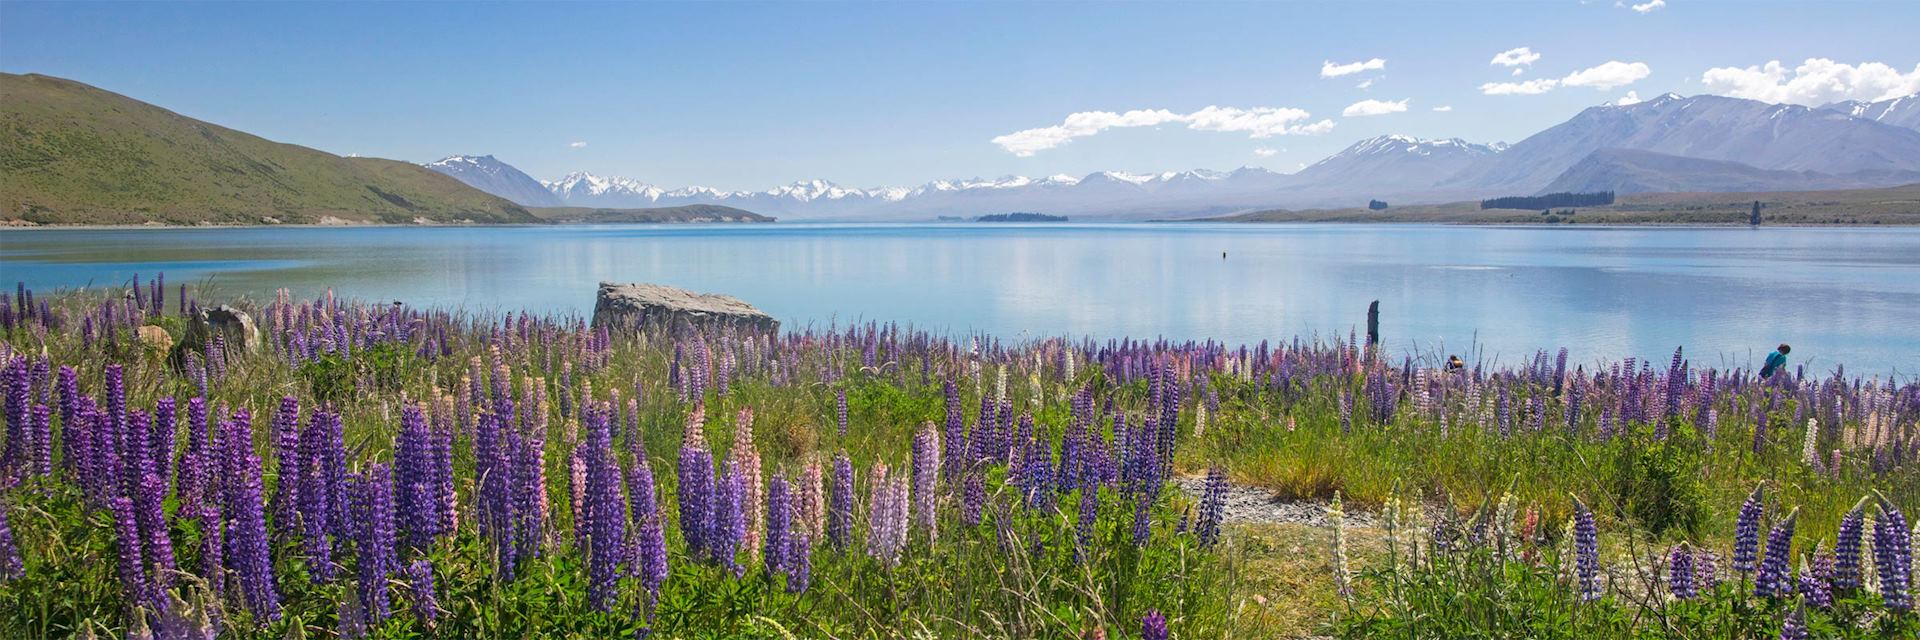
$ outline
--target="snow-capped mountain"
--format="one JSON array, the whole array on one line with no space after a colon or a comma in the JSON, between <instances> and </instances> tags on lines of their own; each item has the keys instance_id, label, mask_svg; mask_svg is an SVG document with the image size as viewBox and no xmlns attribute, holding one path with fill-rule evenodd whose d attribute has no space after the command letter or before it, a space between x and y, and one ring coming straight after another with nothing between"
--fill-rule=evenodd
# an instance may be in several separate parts
<instances>
[{"instance_id":1,"label":"snow-capped mountain","mask_svg":"<svg viewBox=\"0 0 1920 640\"><path fill-rule=\"evenodd\" d=\"M656 206L666 191L658 187L627 178L603 177L584 172L573 172L556 181L542 183L545 188L565 205L605 208L631 208Z\"/></svg>"},{"instance_id":2,"label":"snow-capped mountain","mask_svg":"<svg viewBox=\"0 0 1920 640\"><path fill-rule=\"evenodd\" d=\"M451 176L472 187L524 206L561 206L561 199L539 182L515 168L489 155L473 156L455 155L423 166L429 169Z\"/></svg>"},{"instance_id":3,"label":"snow-capped mountain","mask_svg":"<svg viewBox=\"0 0 1920 640\"><path fill-rule=\"evenodd\" d=\"M1854 117L1912 129L1920 129L1920 93L1874 102L1852 101L1837 102L1822 106L1822 110L1841 112Z\"/></svg>"},{"instance_id":4,"label":"snow-capped mountain","mask_svg":"<svg viewBox=\"0 0 1920 640\"><path fill-rule=\"evenodd\" d=\"M1090 218L1119 219L1199 217L1260 208L1352 207L1373 199L1412 204L1531 194L1546 189L1641 191L1699 191L1888 186L1920 180L1920 131L1908 127L1920 116L1920 95L1871 103L1838 103L1817 109L1716 96L1682 97L1671 93L1633 104L1596 106L1511 146L1390 134L1362 140L1292 175L1249 166L1229 172L1200 170L1141 173L1103 171L1081 176L1009 176L932 181L916 186L854 188L815 178L760 191L730 191L698 186L667 188L632 179L577 172L537 185L550 201L528 186L532 179L489 156L458 156L428 165L486 191L523 203L608 208L643 208L709 204L733 207L786 219L916 219L1025 211Z\"/></svg>"},{"instance_id":5,"label":"snow-capped mountain","mask_svg":"<svg viewBox=\"0 0 1920 640\"><path fill-rule=\"evenodd\" d=\"M1807 171L1837 175L1871 172L1897 173L1920 170L1920 132L1828 110L1711 95L1684 97L1669 93L1634 105L1589 107L1566 122L1535 134L1443 181L1440 186L1508 193L1529 193L1544 187L1588 156L1605 148L1647 151L1673 156L1742 163L1762 170Z\"/></svg>"},{"instance_id":6,"label":"snow-capped mountain","mask_svg":"<svg viewBox=\"0 0 1920 640\"><path fill-rule=\"evenodd\" d=\"M1402 135L1386 135L1363 140L1298 172L1297 179L1306 188L1325 190L1362 188L1376 190L1383 195L1427 188L1498 152L1503 146L1470 143L1458 138L1442 139L1425 139Z\"/></svg>"}]
</instances>

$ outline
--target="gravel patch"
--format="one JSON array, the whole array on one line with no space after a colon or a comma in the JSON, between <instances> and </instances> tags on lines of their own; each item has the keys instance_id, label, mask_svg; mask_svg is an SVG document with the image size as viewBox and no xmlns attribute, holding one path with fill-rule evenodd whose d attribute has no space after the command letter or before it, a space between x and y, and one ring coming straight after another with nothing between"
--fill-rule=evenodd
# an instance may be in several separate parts
<instances>
[{"instance_id":1,"label":"gravel patch","mask_svg":"<svg viewBox=\"0 0 1920 640\"><path fill-rule=\"evenodd\" d=\"M1284 501L1268 490L1229 483L1223 517L1227 523L1278 524L1282 523L1324 527L1330 526L1326 516L1328 501ZM1202 495L1206 484L1203 475L1174 478L1175 485L1198 501ZM1377 525L1374 514L1361 511L1350 505L1345 505L1347 527L1373 527Z\"/></svg>"}]
</instances>

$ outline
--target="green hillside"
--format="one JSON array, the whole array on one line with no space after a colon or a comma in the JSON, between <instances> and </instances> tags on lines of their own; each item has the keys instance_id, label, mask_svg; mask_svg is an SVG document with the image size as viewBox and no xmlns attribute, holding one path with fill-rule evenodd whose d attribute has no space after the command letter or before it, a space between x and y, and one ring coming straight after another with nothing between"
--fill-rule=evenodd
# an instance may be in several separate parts
<instances>
[{"instance_id":1,"label":"green hillside","mask_svg":"<svg viewBox=\"0 0 1920 640\"><path fill-rule=\"evenodd\" d=\"M74 81L39 75L0 74L0 221L25 221L43 224L252 224L293 223L538 222L525 208L466 186L455 179L410 163L370 158L345 158L301 146L279 143L197 120Z\"/></svg>"}]
</instances>

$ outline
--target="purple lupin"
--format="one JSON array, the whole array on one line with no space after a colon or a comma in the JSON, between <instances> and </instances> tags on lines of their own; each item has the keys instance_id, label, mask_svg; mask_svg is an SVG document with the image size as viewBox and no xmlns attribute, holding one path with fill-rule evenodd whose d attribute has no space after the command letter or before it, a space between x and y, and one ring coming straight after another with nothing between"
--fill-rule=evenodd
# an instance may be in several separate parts
<instances>
[{"instance_id":1,"label":"purple lupin","mask_svg":"<svg viewBox=\"0 0 1920 640\"><path fill-rule=\"evenodd\" d=\"M1756 562L1760 528L1760 521L1764 508L1762 501L1762 486L1756 486L1739 509L1736 521L1735 538L1732 561L1734 569L1744 575L1754 571Z\"/></svg>"},{"instance_id":2,"label":"purple lupin","mask_svg":"<svg viewBox=\"0 0 1920 640\"><path fill-rule=\"evenodd\" d=\"M1792 594L1793 584L1790 573L1791 542L1798 513L1797 507L1770 530L1764 556L1761 561L1754 587L1754 596L1764 598L1783 598Z\"/></svg>"},{"instance_id":3,"label":"purple lupin","mask_svg":"<svg viewBox=\"0 0 1920 640\"><path fill-rule=\"evenodd\" d=\"M835 549L844 550L851 542L854 507L853 503L854 477L851 461L844 450L835 455L832 482L827 529L827 536L830 543Z\"/></svg>"},{"instance_id":4,"label":"purple lupin","mask_svg":"<svg viewBox=\"0 0 1920 640\"><path fill-rule=\"evenodd\" d=\"M250 413L243 409L232 414L231 419L221 422L224 491L223 512L227 520L225 560L237 575L243 601L254 616L275 621L280 617L280 600L275 581L266 526L262 491L261 460L252 450Z\"/></svg>"},{"instance_id":5,"label":"purple lupin","mask_svg":"<svg viewBox=\"0 0 1920 640\"><path fill-rule=\"evenodd\" d=\"M375 464L353 483L353 510L356 517L356 546L358 569L358 592L363 610L372 624L377 625L390 615L390 601L388 577L398 566L393 506L393 477L385 464Z\"/></svg>"}]
</instances>

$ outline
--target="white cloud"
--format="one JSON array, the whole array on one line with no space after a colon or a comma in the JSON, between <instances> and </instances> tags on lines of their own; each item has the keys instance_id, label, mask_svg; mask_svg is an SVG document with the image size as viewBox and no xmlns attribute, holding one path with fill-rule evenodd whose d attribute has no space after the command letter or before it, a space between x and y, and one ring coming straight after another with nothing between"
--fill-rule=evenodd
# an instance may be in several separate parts
<instances>
[{"instance_id":1,"label":"white cloud","mask_svg":"<svg viewBox=\"0 0 1920 640\"><path fill-rule=\"evenodd\" d=\"M1369 99L1354 103L1345 108L1342 113L1343 117L1351 117L1374 116L1403 112L1407 110L1408 98L1397 101L1386 101Z\"/></svg>"},{"instance_id":2,"label":"white cloud","mask_svg":"<svg viewBox=\"0 0 1920 640\"><path fill-rule=\"evenodd\" d=\"M1776 103L1789 103L1813 106L1841 100L1878 101L1920 92L1920 63L1909 73L1901 73L1899 69L1883 63L1871 62L1850 65L1823 58L1813 58L1790 70L1776 60L1762 66L1741 68L1727 67L1709 69L1701 76L1701 82L1711 93Z\"/></svg>"},{"instance_id":3,"label":"white cloud","mask_svg":"<svg viewBox=\"0 0 1920 640\"><path fill-rule=\"evenodd\" d=\"M1379 57L1364 61L1342 64L1337 64L1330 61L1323 61L1323 67L1321 71L1321 78L1333 78L1371 70L1383 70L1387 61Z\"/></svg>"},{"instance_id":4,"label":"white cloud","mask_svg":"<svg viewBox=\"0 0 1920 640\"><path fill-rule=\"evenodd\" d=\"M1078 112L1067 116L1060 125L1023 130L993 138L992 142L1017 156L1024 157L1065 144L1075 138L1091 136L1112 128L1148 127L1172 123L1184 123L1190 130L1241 133L1247 133L1249 138L1259 139L1282 135L1315 135L1332 129L1333 121L1327 120L1311 124L1295 124L1310 117L1310 112L1295 108L1256 107L1246 108L1210 106L1192 113L1181 114L1166 110L1136 110L1119 113L1106 111Z\"/></svg>"},{"instance_id":5,"label":"white cloud","mask_svg":"<svg viewBox=\"0 0 1920 640\"><path fill-rule=\"evenodd\" d=\"M1336 126L1333 120L1328 119L1324 119L1311 124L1295 126L1289 129L1288 133L1294 135L1317 135L1324 134L1333 130Z\"/></svg>"},{"instance_id":6,"label":"white cloud","mask_svg":"<svg viewBox=\"0 0 1920 640\"><path fill-rule=\"evenodd\" d=\"M1270 157L1276 155L1279 151L1272 148L1262 147L1260 148L1256 148L1253 152L1256 156L1263 157Z\"/></svg>"},{"instance_id":7,"label":"white cloud","mask_svg":"<svg viewBox=\"0 0 1920 640\"><path fill-rule=\"evenodd\" d=\"M1541 58L1541 54L1534 52L1528 47L1519 47L1496 54L1489 64L1510 67L1530 66Z\"/></svg>"},{"instance_id":8,"label":"white cloud","mask_svg":"<svg viewBox=\"0 0 1920 640\"><path fill-rule=\"evenodd\" d=\"M1510 75L1515 76L1523 75L1526 69L1517 67L1512 69L1512 71Z\"/></svg>"},{"instance_id":9,"label":"white cloud","mask_svg":"<svg viewBox=\"0 0 1920 640\"><path fill-rule=\"evenodd\" d=\"M1643 101L1638 95L1636 91L1629 91L1626 95L1614 101L1613 104L1617 106L1627 106L1639 103Z\"/></svg>"},{"instance_id":10,"label":"white cloud","mask_svg":"<svg viewBox=\"0 0 1920 640\"><path fill-rule=\"evenodd\" d=\"M1356 88L1364 90L1370 88L1378 78L1370 78L1357 84Z\"/></svg>"},{"instance_id":11,"label":"white cloud","mask_svg":"<svg viewBox=\"0 0 1920 640\"><path fill-rule=\"evenodd\" d=\"M1633 83L1650 76L1650 67L1642 62L1627 63L1616 61L1610 61L1600 65L1571 73L1560 81L1566 87L1590 87L1600 90L1607 90Z\"/></svg>"},{"instance_id":12,"label":"white cloud","mask_svg":"<svg viewBox=\"0 0 1920 640\"><path fill-rule=\"evenodd\" d=\"M1444 105L1440 106L1432 107L1432 111L1439 112L1450 112L1454 109L1451 105Z\"/></svg>"},{"instance_id":13,"label":"white cloud","mask_svg":"<svg viewBox=\"0 0 1920 640\"><path fill-rule=\"evenodd\" d=\"M583 141L575 141L568 144L569 147L577 149L586 147L587 143Z\"/></svg>"},{"instance_id":14,"label":"white cloud","mask_svg":"<svg viewBox=\"0 0 1920 640\"><path fill-rule=\"evenodd\" d=\"M1553 89L1558 85L1558 81L1553 79L1535 79L1522 82L1488 83L1481 85L1480 89L1484 95L1532 95L1544 93Z\"/></svg>"},{"instance_id":15,"label":"white cloud","mask_svg":"<svg viewBox=\"0 0 1920 640\"><path fill-rule=\"evenodd\" d=\"M1630 8L1637 13L1646 14L1662 8L1666 6L1665 0L1650 0L1644 3L1631 5Z\"/></svg>"},{"instance_id":16,"label":"white cloud","mask_svg":"<svg viewBox=\"0 0 1920 640\"><path fill-rule=\"evenodd\" d=\"M1189 128L1194 130L1228 132L1248 132L1250 138L1263 138L1298 132L1299 127L1289 123L1310 117L1310 113L1302 109L1259 107L1250 109L1210 106L1186 116Z\"/></svg>"}]
</instances>

